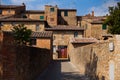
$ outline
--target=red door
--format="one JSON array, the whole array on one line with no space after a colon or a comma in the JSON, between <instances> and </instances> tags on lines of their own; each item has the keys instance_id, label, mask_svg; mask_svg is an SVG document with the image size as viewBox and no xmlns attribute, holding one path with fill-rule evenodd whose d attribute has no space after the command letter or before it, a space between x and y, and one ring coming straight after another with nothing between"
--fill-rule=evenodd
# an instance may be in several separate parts
<instances>
[{"instance_id":1,"label":"red door","mask_svg":"<svg viewBox=\"0 0 120 80\"><path fill-rule=\"evenodd\" d=\"M67 47L65 46L59 46L59 50L58 57L61 58L67 58Z\"/></svg>"}]
</instances>

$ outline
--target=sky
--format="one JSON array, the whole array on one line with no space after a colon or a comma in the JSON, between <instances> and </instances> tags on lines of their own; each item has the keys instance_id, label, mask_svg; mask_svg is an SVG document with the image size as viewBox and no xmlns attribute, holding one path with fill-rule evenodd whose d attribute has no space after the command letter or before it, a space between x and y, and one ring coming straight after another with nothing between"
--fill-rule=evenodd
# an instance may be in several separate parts
<instances>
[{"instance_id":1,"label":"sky","mask_svg":"<svg viewBox=\"0 0 120 80\"><path fill-rule=\"evenodd\" d=\"M78 16L82 16L90 13L93 11L95 12L95 16L103 16L107 14L108 14L108 7L113 6L114 6L118 3L116 2L120 2L120 0L1 0L1 4L11 5L9 4L16 5L22 5L20 4L24 3L26 4L26 8L29 10L44 10L44 5L54 5L52 6L58 5L59 8L72 9L77 9L77 14Z\"/></svg>"}]
</instances>

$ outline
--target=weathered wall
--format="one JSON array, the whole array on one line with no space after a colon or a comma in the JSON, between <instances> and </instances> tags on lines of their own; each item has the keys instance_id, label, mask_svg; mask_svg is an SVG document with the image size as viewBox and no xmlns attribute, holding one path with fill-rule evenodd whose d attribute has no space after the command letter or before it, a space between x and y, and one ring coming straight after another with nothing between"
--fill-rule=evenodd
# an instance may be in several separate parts
<instances>
[{"instance_id":1,"label":"weathered wall","mask_svg":"<svg viewBox=\"0 0 120 80\"><path fill-rule=\"evenodd\" d=\"M25 27L27 27L27 29L31 29L33 31L38 31L39 32L40 31L44 31L45 26L44 22L30 22L32 23L26 22L21 22L23 23L19 22L5 22L2 24L4 24L1 29L3 30L1 31L11 31L13 29L13 25L12 24L16 25L20 24L24 24ZM37 27L37 30L36 29L36 25L40 26L39 27L38 29Z\"/></svg>"},{"instance_id":2,"label":"weathered wall","mask_svg":"<svg viewBox=\"0 0 120 80\"><path fill-rule=\"evenodd\" d=\"M91 79L89 80L113 80L113 79L110 79L110 74L113 73L114 79L114 80L119 80L120 80L120 77L117 75L120 74L120 71L118 67L120 66L119 60L120 58L120 56L117 55L120 53L116 53L116 47L119 47L116 44L118 43L114 42L115 48L113 52L110 52L109 49L109 42L102 42L104 43L88 44L70 44L68 50L69 48L69 50L68 54L69 52L70 61L74 64L75 64L78 69L79 69L81 73L90 77ZM113 64L114 64L114 67L112 69L114 70L110 70L110 65Z\"/></svg>"},{"instance_id":3,"label":"weathered wall","mask_svg":"<svg viewBox=\"0 0 120 80\"><path fill-rule=\"evenodd\" d=\"M39 76L42 71L47 67L50 62L52 58L51 57L50 51L49 49L33 47L22 46L18 46L14 45L13 40L14 42L13 36L12 38L11 33L7 32L8 33L4 33L3 43L1 52L2 62L2 77L1 75L2 80L33 80Z\"/></svg>"},{"instance_id":4,"label":"weathered wall","mask_svg":"<svg viewBox=\"0 0 120 80\"><path fill-rule=\"evenodd\" d=\"M58 22L57 24L58 18L57 16L59 15L57 15L58 11L58 10L57 6L45 5L45 18L48 24L48 25L54 27L52 26L57 26ZM52 12L49 10L52 8L54 8L54 11Z\"/></svg>"},{"instance_id":5,"label":"weathered wall","mask_svg":"<svg viewBox=\"0 0 120 80\"><path fill-rule=\"evenodd\" d=\"M66 24L72 26L76 26L77 25L76 12L77 11L72 10L74 11L70 10L72 11L68 10L65 10L68 12L68 16L64 16L64 12L66 11L62 10L64 11L60 10L60 12L58 14L62 15L59 17L59 21L64 23L64 24L61 25L65 25ZM65 22L63 22L63 21L64 21ZM59 23L59 25L60 25L60 24Z\"/></svg>"}]
</instances>

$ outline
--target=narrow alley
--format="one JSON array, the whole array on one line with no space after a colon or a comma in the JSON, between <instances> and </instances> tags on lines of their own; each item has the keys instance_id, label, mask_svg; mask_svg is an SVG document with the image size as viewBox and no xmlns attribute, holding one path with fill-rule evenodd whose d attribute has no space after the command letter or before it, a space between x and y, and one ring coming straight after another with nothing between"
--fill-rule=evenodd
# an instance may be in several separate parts
<instances>
[{"instance_id":1,"label":"narrow alley","mask_svg":"<svg viewBox=\"0 0 120 80\"><path fill-rule=\"evenodd\" d=\"M68 61L60 60L56 60L54 61L49 65L48 69L44 72L43 73L37 80L88 80L88 78L83 75L81 75L79 71L73 64Z\"/></svg>"}]
</instances>

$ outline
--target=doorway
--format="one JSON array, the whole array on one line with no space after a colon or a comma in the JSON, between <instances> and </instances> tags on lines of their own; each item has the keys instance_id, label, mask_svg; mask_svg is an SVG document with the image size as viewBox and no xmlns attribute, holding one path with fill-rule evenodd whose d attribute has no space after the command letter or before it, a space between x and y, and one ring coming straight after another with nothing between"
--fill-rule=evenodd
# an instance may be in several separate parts
<instances>
[{"instance_id":1,"label":"doorway","mask_svg":"<svg viewBox=\"0 0 120 80\"><path fill-rule=\"evenodd\" d=\"M67 46L58 46L58 58L67 58Z\"/></svg>"}]
</instances>

